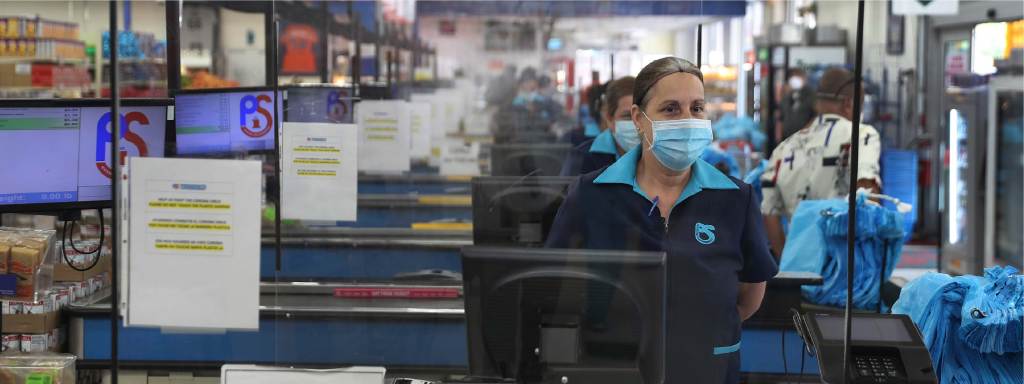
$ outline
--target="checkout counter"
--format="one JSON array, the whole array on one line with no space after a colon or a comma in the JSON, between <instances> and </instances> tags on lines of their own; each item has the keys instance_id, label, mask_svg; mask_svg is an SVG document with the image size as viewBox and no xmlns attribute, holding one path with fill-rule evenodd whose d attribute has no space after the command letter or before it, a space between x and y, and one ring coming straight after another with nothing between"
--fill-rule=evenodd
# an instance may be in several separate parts
<instances>
[{"instance_id":1,"label":"checkout counter","mask_svg":"<svg viewBox=\"0 0 1024 384\"><path fill-rule=\"evenodd\" d=\"M261 259L260 330L255 332L234 331L186 334L143 328L120 328L119 358L123 369L178 369L215 368L225 363L278 364L311 367L358 365L386 366L390 371L461 375L468 369L467 334L462 292L460 248L473 244L471 225L470 180L432 176L360 177L359 226L287 226L283 227L281 270L276 270L273 231L265 231ZM762 310L744 324L740 371L749 379L776 379L799 376L803 359L804 375L816 376L818 364L812 356L804 354L803 344L794 327L788 308L799 307L801 285L822 283L819 276L781 274L770 282ZM69 319L69 350L80 358L80 368L101 367L110 360L110 298L73 304L65 312ZM352 298L350 292L388 291L430 292L433 298Z\"/></svg>"}]
</instances>

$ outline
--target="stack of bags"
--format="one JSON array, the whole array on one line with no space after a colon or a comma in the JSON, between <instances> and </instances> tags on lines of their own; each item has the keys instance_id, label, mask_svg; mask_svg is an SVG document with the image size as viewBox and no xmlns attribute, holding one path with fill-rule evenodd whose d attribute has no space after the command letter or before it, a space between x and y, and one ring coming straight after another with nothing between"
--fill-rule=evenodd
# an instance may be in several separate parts
<instances>
[{"instance_id":1,"label":"stack of bags","mask_svg":"<svg viewBox=\"0 0 1024 384\"><path fill-rule=\"evenodd\" d=\"M808 200L800 203L792 218L779 270L791 272L810 272L820 274L823 279L823 285L803 287L803 297L814 304L840 307L845 306L847 294L847 257L848 203L844 200ZM857 220L855 244L855 277L853 283L853 306L859 309L886 310L880 302L880 282L889 279L901 253L904 237L902 214L867 200L860 194L857 205Z\"/></svg>"},{"instance_id":2,"label":"stack of bags","mask_svg":"<svg viewBox=\"0 0 1024 384\"><path fill-rule=\"evenodd\" d=\"M893 312L909 315L920 330L941 383L1020 383L1024 377L1022 319L1024 315L1024 277L1011 267L995 267L986 269L984 277L972 276L952 277L946 274L930 273L913 281L903 288L899 299L893 307Z\"/></svg>"}]
</instances>

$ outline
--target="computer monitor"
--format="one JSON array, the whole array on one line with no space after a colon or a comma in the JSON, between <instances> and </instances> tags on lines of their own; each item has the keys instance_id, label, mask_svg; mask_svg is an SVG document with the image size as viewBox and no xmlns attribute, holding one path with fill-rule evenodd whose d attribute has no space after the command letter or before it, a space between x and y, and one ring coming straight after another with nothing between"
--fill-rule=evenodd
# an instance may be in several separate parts
<instances>
[{"instance_id":1,"label":"computer monitor","mask_svg":"<svg viewBox=\"0 0 1024 384\"><path fill-rule=\"evenodd\" d=\"M226 88L182 91L174 95L175 109L174 119L177 155L213 155L235 153L267 152L275 149L274 135L275 99L271 88ZM277 111L283 111L283 106L279 105Z\"/></svg>"},{"instance_id":2,"label":"computer monitor","mask_svg":"<svg viewBox=\"0 0 1024 384\"><path fill-rule=\"evenodd\" d=\"M359 97L363 100L385 100L394 98L394 92L390 87L383 85L361 85L359 88Z\"/></svg>"},{"instance_id":3,"label":"computer monitor","mask_svg":"<svg viewBox=\"0 0 1024 384\"><path fill-rule=\"evenodd\" d=\"M0 100L0 169L0 212L37 212L109 207L112 199L110 185L111 119L110 100L96 99L74 100ZM162 157L165 149L167 113L171 101L167 99L134 99L121 101L121 159L131 156Z\"/></svg>"},{"instance_id":4,"label":"computer monitor","mask_svg":"<svg viewBox=\"0 0 1024 384\"><path fill-rule=\"evenodd\" d=\"M471 246L462 249L463 275L470 371L473 376L511 378L520 383L562 383L564 377L570 383L662 383L664 378L666 284L665 253L624 251L483 247Z\"/></svg>"},{"instance_id":5,"label":"computer monitor","mask_svg":"<svg viewBox=\"0 0 1024 384\"><path fill-rule=\"evenodd\" d=\"M353 124L353 105L352 88L329 85L313 85L311 86L288 86L287 91L287 110L285 114L285 121L294 122L312 122L346 124Z\"/></svg>"},{"instance_id":6,"label":"computer monitor","mask_svg":"<svg viewBox=\"0 0 1024 384\"><path fill-rule=\"evenodd\" d=\"M569 177L480 177L472 179L473 228L474 245L504 246L540 246L544 244L558 210L565 197L568 187L575 178Z\"/></svg>"},{"instance_id":7,"label":"computer monitor","mask_svg":"<svg viewBox=\"0 0 1024 384\"><path fill-rule=\"evenodd\" d=\"M558 176L561 172L562 165L572 148L570 144L560 143L542 143L528 144L521 143L517 144L506 144L494 145L491 149L491 176Z\"/></svg>"}]
</instances>

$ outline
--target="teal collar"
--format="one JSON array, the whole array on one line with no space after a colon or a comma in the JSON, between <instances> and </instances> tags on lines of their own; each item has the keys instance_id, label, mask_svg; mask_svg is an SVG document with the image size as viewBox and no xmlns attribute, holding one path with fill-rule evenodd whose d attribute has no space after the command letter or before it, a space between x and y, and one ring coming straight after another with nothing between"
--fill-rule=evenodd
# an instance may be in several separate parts
<instances>
[{"instance_id":1,"label":"teal collar","mask_svg":"<svg viewBox=\"0 0 1024 384\"><path fill-rule=\"evenodd\" d=\"M706 189L714 189L723 190L740 188L732 180L716 168L702 159L698 159L691 167L691 179L673 206L677 205L686 199ZM594 180L594 184L623 184L632 186L634 192L639 194L649 201L652 200L640 188L636 180L636 168L641 156L641 147L637 146L629 151L608 167Z\"/></svg>"},{"instance_id":2,"label":"teal collar","mask_svg":"<svg viewBox=\"0 0 1024 384\"><path fill-rule=\"evenodd\" d=\"M618 156L614 139L610 129L607 129L594 138L594 139L588 152L594 153L611 154Z\"/></svg>"}]
</instances>

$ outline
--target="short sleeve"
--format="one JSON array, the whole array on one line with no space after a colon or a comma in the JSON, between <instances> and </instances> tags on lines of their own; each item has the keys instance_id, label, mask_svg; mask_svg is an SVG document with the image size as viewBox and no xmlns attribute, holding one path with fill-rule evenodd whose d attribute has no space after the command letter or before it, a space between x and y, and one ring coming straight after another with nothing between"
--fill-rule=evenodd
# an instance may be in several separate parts
<instances>
[{"instance_id":1,"label":"short sleeve","mask_svg":"<svg viewBox=\"0 0 1024 384\"><path fill-rule=\"evenodd\" d=\"M874 180L880 187L882 184L880 169L881 137L873 127L862 123L860 133L860 140L858 176L858 180Z\"/></svg>"},{"instance_id":2,"label":"short sleeve","mask_svg":"<svg viewBox=\"0 0 1024 384\"><path fill-rule=\"evenodd\" d=\"M545 248L581 248L584 242L583 223L579 209L580 201L580 192L579 184L582 178L577 178L569 187L565 199L562 203L551 226L548 237L545 242Z\"/></svg>"},{"instance_id":3,"label":"short sleeve","mask_svg":"<svg viewBox=\"0 0 1024 384\"><path fill-rule=\"evenodd\" d=\"M769 249L769 243L763 223L763 216L757 207L756 198L752 190L748 189L748 199L746 220L741 238L741 250L743 257L743 267L739 274L739 281L746 283L757 283L767 281L776 275L778 271L778 266Z\"/></svg>"},{"instance_id":4,"label":"short sleeve","mask_svg":"<svg viewBox=\"0 0 1024 384\"><path fill-rule=\"evenodd\" d=\"M762 199L760 206L760 212L764 215L782 215L784 212L784 205L782 197L776 183L776 179L778 160L775 155L779 152L776 150L771 158L765 166L765 169L761 177Z\"/></svg>"}]
</instances>

